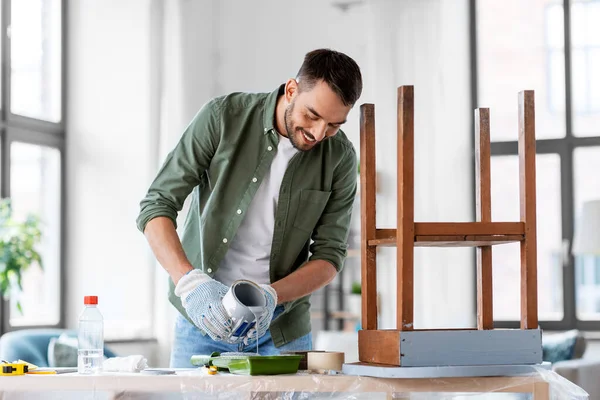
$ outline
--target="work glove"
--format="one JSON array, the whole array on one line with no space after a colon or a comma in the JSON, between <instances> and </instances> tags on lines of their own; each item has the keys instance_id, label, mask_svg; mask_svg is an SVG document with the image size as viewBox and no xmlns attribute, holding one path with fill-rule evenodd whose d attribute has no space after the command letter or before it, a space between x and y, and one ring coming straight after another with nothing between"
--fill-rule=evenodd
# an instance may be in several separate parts
<instances>
[{"instance_id":1,"label":"work glove","mask_svg":"<svg viewBox=\"0 0 600 400\"><path fill-rule=\"evenodd\" d=\"M277 303L277 294L271 285L261 284L259 286L263 291L266 301L266 305L261 315L257 318L256 327L250 330L244 339L244 344L252 344L265 335L270 326Z\"/></svg>"},{"instance_id":2,"label":"work glove","mask_svg":"<svg viewBox=\"0 0 600 400\"><path fill-rule=\"evenodd\" d=\"M244 338L232 341L231 337L232 329L232 322L222 303L222 299L227 292L229 288L223 284L213 279L202 271L195 269L183 276L179 281L175 288L175 294L181 299L183 307L189 317L199 329L207 334L214 340L229 343L238 343Z\"/></svg>"}]
</instances>

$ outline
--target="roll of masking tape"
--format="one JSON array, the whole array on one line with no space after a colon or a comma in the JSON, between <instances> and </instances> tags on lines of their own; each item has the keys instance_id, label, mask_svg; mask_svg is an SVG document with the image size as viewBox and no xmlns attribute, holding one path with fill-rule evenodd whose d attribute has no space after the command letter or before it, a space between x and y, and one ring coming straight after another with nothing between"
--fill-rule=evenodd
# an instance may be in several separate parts
<instances>
[{"instance_id":1,"label":"roll of masking tape","mask_svg":"<svg viewBox=\"0 0 600 400\"><path fill-rule=\"evenodd\" d=\"M343 352L315 351L311 351L307 353L307 370L329 370L342 371L342 367L344 363L345 359Z\"/></svg>"}]
</instances>

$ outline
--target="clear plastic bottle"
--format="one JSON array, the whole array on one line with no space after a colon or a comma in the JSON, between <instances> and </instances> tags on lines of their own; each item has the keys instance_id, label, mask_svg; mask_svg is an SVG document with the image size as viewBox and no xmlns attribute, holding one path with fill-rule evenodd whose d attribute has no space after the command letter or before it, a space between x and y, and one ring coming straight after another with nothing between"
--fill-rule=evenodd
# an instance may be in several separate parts
<instances>
[{"instance_id":1,"label":"clear plastic bottle","mask_svg":"<svg viewBox=\"0 0 600 400\"><path fill-rule=\"evenodd\" d=\"M96 374L102 372L104 341L103 317L97 307L98 301L98 296L84 296L84 303L85 307L79 318L78 341L78 373L83 374Z\"/></svg>"}]
</instances>

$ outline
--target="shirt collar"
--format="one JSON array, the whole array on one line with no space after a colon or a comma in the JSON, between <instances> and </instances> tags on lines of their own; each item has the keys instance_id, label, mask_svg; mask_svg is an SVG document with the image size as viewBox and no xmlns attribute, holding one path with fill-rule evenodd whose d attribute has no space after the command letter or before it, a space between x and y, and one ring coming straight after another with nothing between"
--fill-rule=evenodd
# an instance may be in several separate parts
<instances>
[{"instance_id":1,"label":"shirt collar","mask_svg":"<svg viewBox=\"0 0 600 400\"><path fill-rule=\"evenodd\" d=\"M275 111L278 97L284 93L285 88L285 84L281 84L279 87L268 95L265 102L263 121L264 127L263 133L265 134L274 129Z\"/></svg>"}]
</instances>

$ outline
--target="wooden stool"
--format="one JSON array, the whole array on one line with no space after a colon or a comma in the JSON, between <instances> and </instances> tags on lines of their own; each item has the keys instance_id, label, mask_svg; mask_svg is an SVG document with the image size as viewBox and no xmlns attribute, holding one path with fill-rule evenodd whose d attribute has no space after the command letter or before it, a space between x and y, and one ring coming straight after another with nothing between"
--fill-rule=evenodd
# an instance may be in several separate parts
<instances>
[{"instance_id":1,"label":"wooden stool","mask_svg":"<svg viewBox=\"0 0 600 400\"><path fill-rule=\"evenodd\" d=\"M405 366L538 364L542 362L541 333L538 327L537 300L535 138L534 103L534 91L519 92L519 133L518 137L520 192L520 222L491 222L490 143L489 108L475 109L477 222L460 222L434 223L414 221L414 107L412 86L400 86L398 92L397 229L376 229L375 117L373 104L362 104L361 109L360 131L361 237L362 313L362 329L359 333L359 358L361 362ZM414 276L413 254L415 246L426 247L477 247L477 329L423 330L415 329L413 310ZM521 242L521 329L493 329L492 245L511 242ZM377 330L376 250L380 246L397 246L397 330Z\"/></svg>"}]
</instances>

